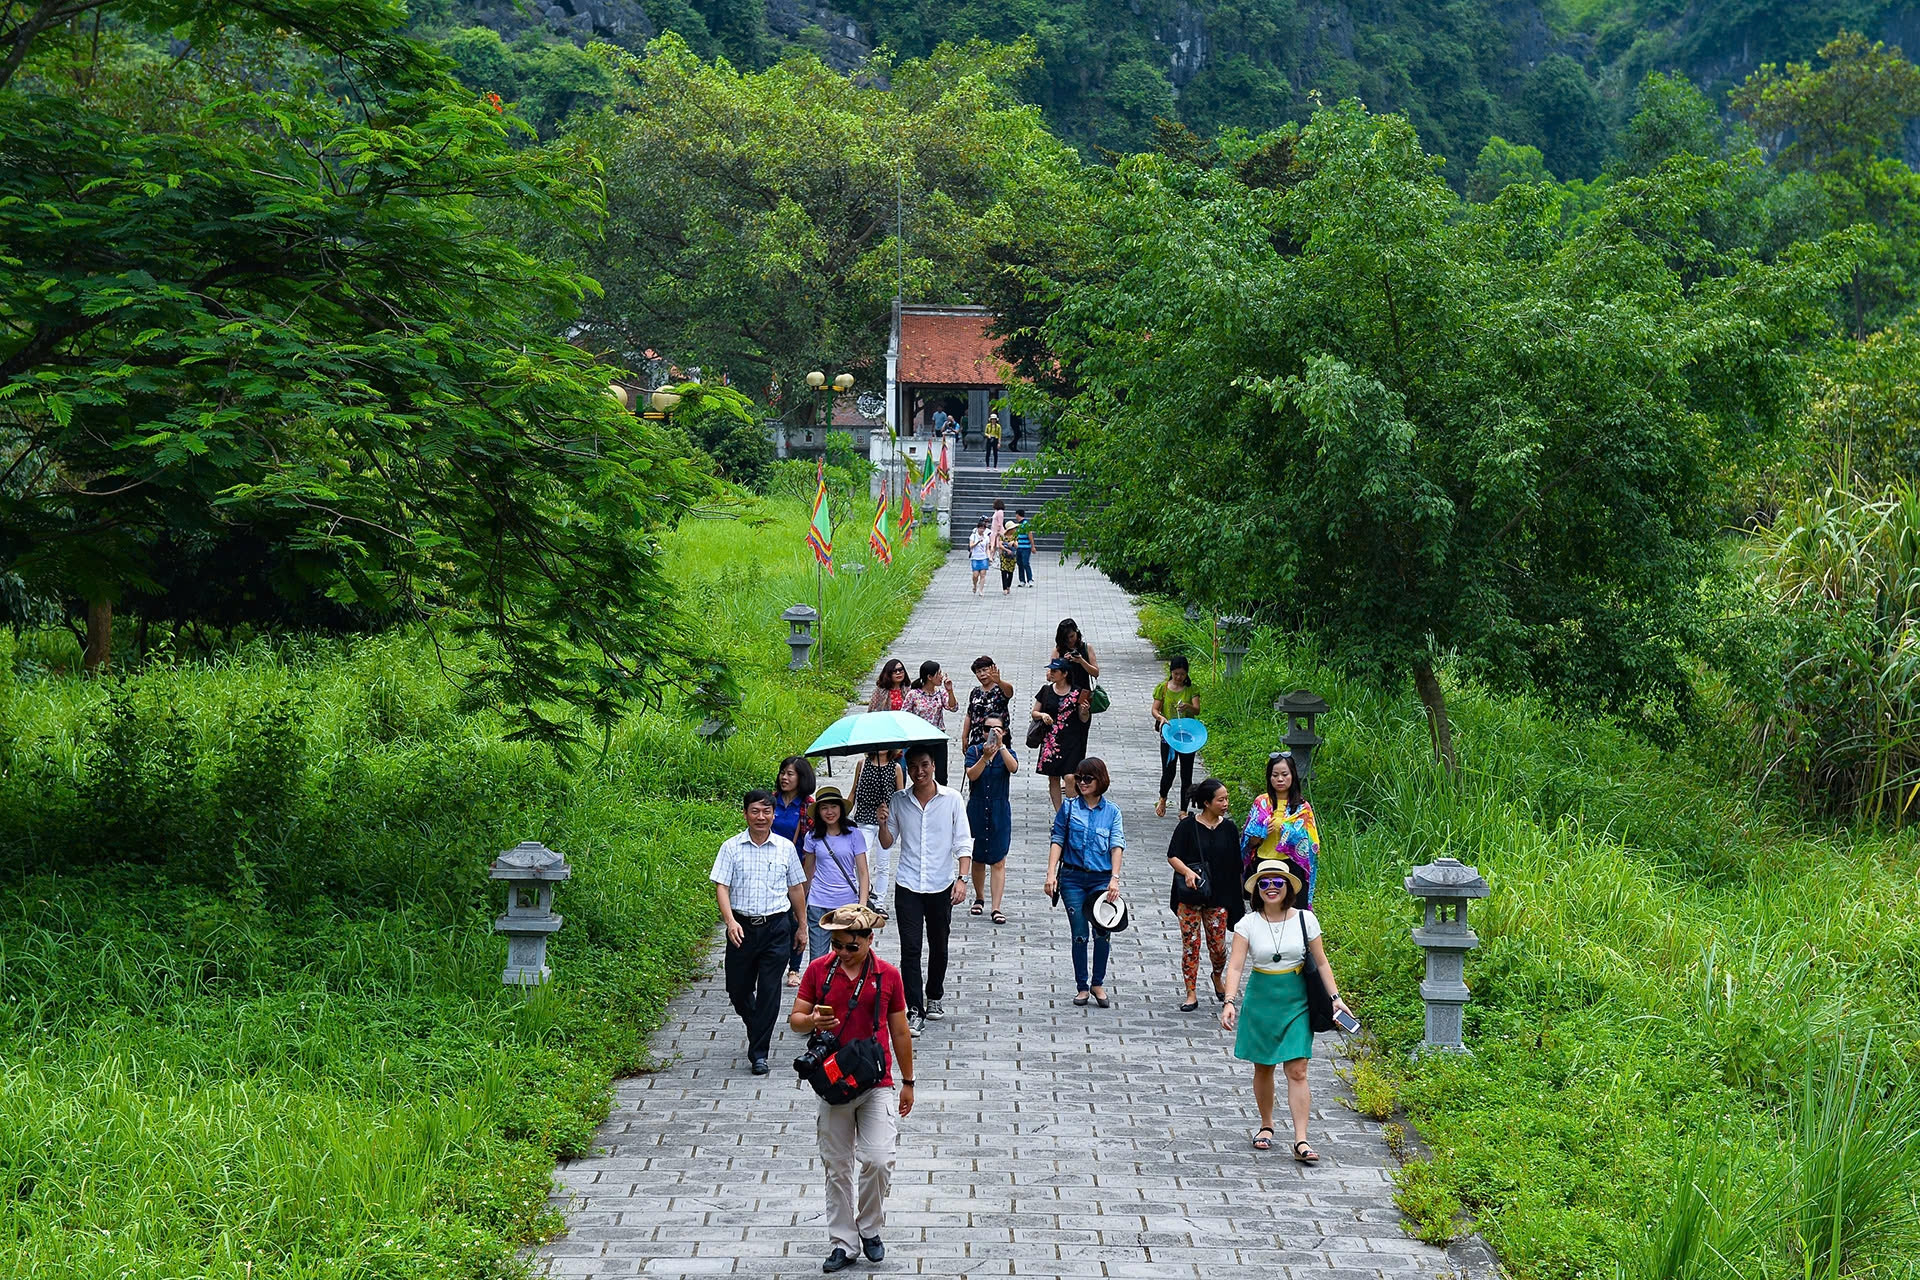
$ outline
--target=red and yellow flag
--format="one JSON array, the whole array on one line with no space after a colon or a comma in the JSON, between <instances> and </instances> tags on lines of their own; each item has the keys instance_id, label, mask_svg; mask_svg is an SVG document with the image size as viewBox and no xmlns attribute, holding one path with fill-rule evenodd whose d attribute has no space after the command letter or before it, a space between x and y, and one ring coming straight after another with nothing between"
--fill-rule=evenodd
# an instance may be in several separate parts
<instances>
[{"instance_id":1,"label":"red and yellow flag","mask_svg":"<svg viewBox=\"0 0 1920 1280\"><path fill-rule=\"evenodd\" d=\"M806 539L808 545L829 574L833 573L832 554L832 529L824 475L824 459L817 464L817 485L812 514L812 519Z\"/></svg>"},{"instance_id":2,"label":"red and yellow flag","mask_svg":"<svg viewBox=\"0 0 1920 1280\"><path fill-rule=\"evenodd\" d=\"M951 474L947 444L943 440L938 467L938 478L943 481L951 480Z\"/></svg>"},{"instance_id":3,"label":"red and yellow flag","mask_svg":"<svg viewBox=\"0 0 1920 1280\"><path fill-rule=\"evenodd\" d=\"M912 540L915 517L912 499L912 486L908 485L902 496L902 506L900 514L900 541L903 546Z\"/></svg>"},{"instance_id":4,"label":"red and yellow flag","mask_svg":"<svg viewBox=\"0 0 1920 1280\"><path fill-rule=\"evenodd\" d=\"M890 497L887 487L883 485L870 534L869 543L877 559L884 565L891 565L892 551L888 531L888 520Z\"/></svg>"}]
</instances>

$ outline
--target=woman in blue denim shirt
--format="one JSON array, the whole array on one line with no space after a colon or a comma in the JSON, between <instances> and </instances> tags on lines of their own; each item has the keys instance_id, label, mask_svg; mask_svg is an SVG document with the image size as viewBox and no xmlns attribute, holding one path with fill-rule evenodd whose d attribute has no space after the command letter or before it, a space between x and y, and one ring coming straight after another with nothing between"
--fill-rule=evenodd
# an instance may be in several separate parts
<instances>
[{"instance_id":1,"label":"woman in blue denim shirt","mask_svg":"<svg viewBox=\"0 0 1920 1280\"><path fill-rule=\"evenodd\" d=\"M1103 760L1089 756L1081 761L1074 776L1076 795L1060 806L1053 820L1045 892L1063 901L1070 923L1077 992L1073 1004L1084 1007L1090 999L1102 1009L1110 1006L1104 983L1111 945L1109 935L1092 924L1088 907L1103 890L1110 901L1120 899L1121 869L1125 840L1124 825L1117 806L1103 800L1111 779ZM1092 970L1089 975L1088 954L1091 932Z\"/></svg>"}]
</instances>

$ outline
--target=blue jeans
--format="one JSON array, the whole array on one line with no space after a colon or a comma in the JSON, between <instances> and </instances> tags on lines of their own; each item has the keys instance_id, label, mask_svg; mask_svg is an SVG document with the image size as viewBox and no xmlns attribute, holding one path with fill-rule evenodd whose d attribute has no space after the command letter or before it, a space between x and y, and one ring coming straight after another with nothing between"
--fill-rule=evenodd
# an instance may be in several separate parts
<instances>
[{"instance_id":1,"label":"blue jeans","mask_svg":"<svg viewBox=\"0 0 1920 1280\"><path fill-rule=\"evenodd\" d=\"M1032 549L1016 547L1016 554L1018 574L1018 580L1023 583L1029 583L1033 581L1033 574L1031 564Z\"/></svg>"},{"instance_id":2,"label":"blue jeans","mask_svg":"<svg viewBox=\"0 0 1920 1280\"><path fill-rule=\"evenodd\" d=\"M1091 986L1104 986L1111 947L1110 935L1103 930L1096 929L1086 908L1091 897L1106 890L1112 881L1111 872L1082 870L1062 865L1058 873L1061 902L1066 911L1072 934L1072 950L1077 990L1085 990ZM1092 948L1092 974L1089 980L1088 956L1090 933Z\"/></svg>"}]
</instances>

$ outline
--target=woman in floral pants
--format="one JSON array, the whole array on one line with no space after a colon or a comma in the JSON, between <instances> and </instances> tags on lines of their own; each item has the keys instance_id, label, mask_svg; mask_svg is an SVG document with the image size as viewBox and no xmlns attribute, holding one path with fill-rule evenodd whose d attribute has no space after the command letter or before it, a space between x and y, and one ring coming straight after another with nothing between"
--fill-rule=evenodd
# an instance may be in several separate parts
<instances>
[{"instance_id":1,"label":"woman in floral pants","mask_svg":"<svg viewBox=\"0 0 1920 1280\"><path fill-rule=\"evenodd\" d=\"M1200 942L1203 934L1212 964L1213 989L1217 1003L1226 999L1223 977L1228 958L1226 935L1241 914L1239 831L1228 814L1231 802L1224 784L1211 776L1195 786L1190 794L1194 812L1177 824L1166 855L1174 872L1170 903L1180 922L1183 947L1184 1013L1196 1010Z\"/></svg>"}]
</instances>

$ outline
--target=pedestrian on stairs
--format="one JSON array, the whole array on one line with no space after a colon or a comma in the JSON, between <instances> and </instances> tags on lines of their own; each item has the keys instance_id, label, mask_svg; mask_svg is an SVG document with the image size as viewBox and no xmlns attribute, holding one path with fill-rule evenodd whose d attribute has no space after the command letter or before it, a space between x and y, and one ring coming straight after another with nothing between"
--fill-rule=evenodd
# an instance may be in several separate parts
<instances>
[{"instance_id":1,"label":"pedestrian on stairs","mask_svg":"<svg viewBox=\"0 0 1920 1280\"><path fill-rule=\"evenodd\" d=\"M990 414L984 430L986 466L997 469L1003 430L999 414L996 410Z\"/></svg>"}]
</instances>

